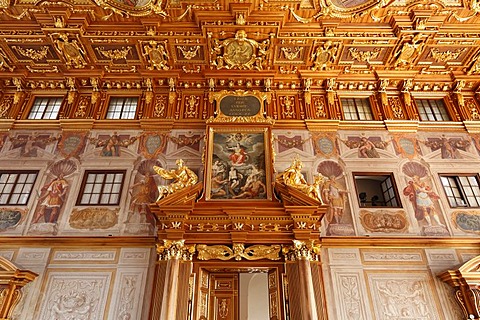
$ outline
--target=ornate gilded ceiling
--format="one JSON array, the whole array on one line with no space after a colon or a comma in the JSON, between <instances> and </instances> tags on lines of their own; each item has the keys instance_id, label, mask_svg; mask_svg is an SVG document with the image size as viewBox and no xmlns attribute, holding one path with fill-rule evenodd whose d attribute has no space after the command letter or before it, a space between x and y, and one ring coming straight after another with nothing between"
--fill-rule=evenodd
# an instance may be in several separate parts
<instances>
[{"instance_id":1,"label":"ornate gilded ceiling","mask_svg":"<svg viewBox=\"0 0 480 320\"><path fill-rule=\"evenodd\" d=\"M254 87L282 89L284 85L291 89L318 86L327 89L327 79L335 79L334 85L359 90L379 89L381 80L389 80L383 86L400 90L408 79L425 86L452 89L455 84L462 80L462 89L476 91L480 77L480 2L448 0L442 1L316 0L287 1L265 0L239 1L86 0L57 1L13 0L0 0L0 89L19 90L41 86L52 89L79 89L84 87L95 90L115 87L151 90L162 87L172 90L178 87L212 90L218 87L248 89Z\"/></svg>"}]
</instances>

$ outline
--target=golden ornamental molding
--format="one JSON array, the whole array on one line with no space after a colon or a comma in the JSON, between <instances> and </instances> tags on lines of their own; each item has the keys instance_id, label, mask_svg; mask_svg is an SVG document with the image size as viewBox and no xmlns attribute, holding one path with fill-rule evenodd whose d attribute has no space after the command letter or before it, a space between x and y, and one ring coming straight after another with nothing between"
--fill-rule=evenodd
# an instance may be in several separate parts
<instances>
[{"instance_id":1,"label":"golden ornamental molding","mask_svg":"<svg viewBox=\"0 0 480 320\"><path fill-rule=\"evenodd\" d=\"M100 54L106 58L110 59L113 63L114 60L127 60L127 55L131 52L132 48L131 46L125 46L119 49L108 49L108 50L103 47L95 47L95 48L99 54Z\"/></svg>"},{"instance_id":2,"label":"golden ornamental molding","mask_svg":"<svg viewBox=\"0 0 480 320\"><path fill-rule=\"evenodd\" d=\"M25 49L21 47L17 46L12 46L12 48L16 50L18 54L31 59L35 61L37 61L45 59L48 54L49 48L48 46L42 46L41 48L37 50L32 48L27 48Z\"/></svg>"},{"instance_id":3,"label":"golden ornamental molding","mask_svg":"<svg viewBox=\"0 0 480 320\"><path fill-rule=\"evenodd\" d=\"M262 259L275 260L280 260L281 245L252 245L246 248L243 243L234 243L232 247L224 245L213 245L199 244L195 246L198 253L197 259L202 260L225 260L223 261L234 259L238 261L243 259L250 260L258 260Z\"/></svg>"}]
</instances>

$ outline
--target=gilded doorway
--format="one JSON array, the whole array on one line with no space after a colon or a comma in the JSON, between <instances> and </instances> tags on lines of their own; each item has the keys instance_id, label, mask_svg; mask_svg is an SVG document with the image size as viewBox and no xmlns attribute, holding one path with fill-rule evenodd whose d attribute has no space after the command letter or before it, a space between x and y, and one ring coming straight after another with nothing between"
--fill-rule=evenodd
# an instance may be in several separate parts
<instances>
[{"instance_id":1,"label":"gilded doorway","mask_svg":"<svg viewBox=\"0 0 480 320\"><path fill-rule=\"evenodd\" d=\"M195 308L189 319L210 320L278 320L285 319L286 311L284 277L282 263L246 265L226 267L224 262L217 264L208 264L196 265L194 273L198 280L195 287L194 302Z\"/></svg>"}]
</instances>

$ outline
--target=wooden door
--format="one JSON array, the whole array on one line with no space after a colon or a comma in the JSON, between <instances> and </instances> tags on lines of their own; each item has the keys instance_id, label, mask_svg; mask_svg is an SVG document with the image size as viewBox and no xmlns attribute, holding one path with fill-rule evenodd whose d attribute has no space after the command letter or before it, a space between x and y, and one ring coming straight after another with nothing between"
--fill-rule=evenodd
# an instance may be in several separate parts
<instances>
[{"instance_id":1,"label":"wooden door","mask_svg":"<svg viewBox=\"0 0 480 320\"><path fill-rule=\"evenodd\" d=\"M277 320L282 319L281 313L280 302L281 304L280 287L278 269L274 268L268 271L268 283L269 305L269 320Z\"/></svg>"},{"instance_id":2,"label":"wooden door","mask_svg":"<svg viewBox=\"0 0 480 320\"><path fill-rule=\"evenodd\" d=\"M238 320L238 280L239 276L238 273L210 273L210 293L209 306L210 304L209 313L209 320Z\"/></svg>"}]
</instances>

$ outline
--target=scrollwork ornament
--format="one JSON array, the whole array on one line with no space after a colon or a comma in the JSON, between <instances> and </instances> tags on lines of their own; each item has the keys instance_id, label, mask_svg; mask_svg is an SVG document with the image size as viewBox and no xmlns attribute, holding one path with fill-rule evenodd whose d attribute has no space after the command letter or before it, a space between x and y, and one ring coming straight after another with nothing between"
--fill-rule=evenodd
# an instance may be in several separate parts
<instances>
[{"instance_id":1,"label":"scrollwork ornament","mask_svg":"<svg viewBox=\"0 0 480 320\"><path fill-rule=\"evenodd\" d=\"M252 245L246 248L243 243L234 243L232 248L225 245L213 245L209 246L204 244L200 244L196 246L198 260L227 260L234 259L238 261L242 259L251 260L258 260L262 259L275 260L280 260L281 245Z\"/></svg>"},{"instance_id":2,"label":"scrollwork ornament","mask_svg":"<svg viewBox=\"0 0 480 320\"><path fill-rule=\"evenodd\" d=\"M156 249L158 256L158 261L166 261L175 259L176 260L191 261L193 257L195 250L195 245L185 245L185 240L163 240L164 244L157 244Z\"/></svg>"}]
</instances>

